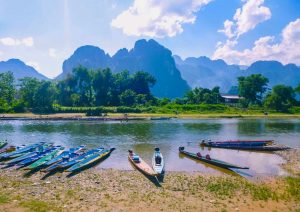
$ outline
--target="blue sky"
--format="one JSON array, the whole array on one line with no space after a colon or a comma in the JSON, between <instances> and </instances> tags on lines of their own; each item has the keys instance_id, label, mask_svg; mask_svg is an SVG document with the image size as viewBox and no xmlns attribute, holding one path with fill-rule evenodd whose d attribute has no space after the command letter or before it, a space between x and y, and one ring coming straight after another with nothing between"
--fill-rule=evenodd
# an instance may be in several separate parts
<instances>
[{"instance_id":1,"label":"blue sky","mask_svg":"<svg viewBox=\"0 0 300 212\"><path fill-rule=\"evenodd\" d=\"M56 76L61 72L62 62L73 53L77 47L88 44L99 46L112 56L118 49L125 47L132 48L136 40L143 38L153 38L176 54L184 58L190 56L200 56L205 55L215 59L221 58L230 63L243 64L248 65L252 62L259 59L272 60L278 60L285 64L290 63L300 64L300 5L300 0L172 0L168 1L150 0L46 0L29 0L25 1L15 0L0 0L0 61L12 58L18 58L35 67L43 74L52 78ZM227 26L223 26L226 21Z\"/></svg>"}]
</instances>

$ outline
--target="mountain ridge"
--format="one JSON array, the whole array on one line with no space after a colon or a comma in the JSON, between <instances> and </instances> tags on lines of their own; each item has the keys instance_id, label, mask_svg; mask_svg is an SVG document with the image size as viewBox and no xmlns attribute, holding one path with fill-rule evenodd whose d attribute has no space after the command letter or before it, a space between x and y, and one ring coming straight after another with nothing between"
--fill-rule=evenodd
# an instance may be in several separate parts
<instances>
[{"instance_id":1,"label":"mountain ridge","mask_svg":"<svg viewBox=\"0 0 300 212\"><path fill-rule=\"evenodd\" d=\"M41 80L48 80L50 79L40 73L34 68L31 66L25 64L22 60L14 58L13 58L6 61L0 61L0 73L9 72L9 71L12 72L17 80L24 77L34 77Z\"/></svg>"},{"instance_id":2,"label":"mountain ridge","mask_svg":"<svg viewBox=\"0 0 300 212\"><path fill-rule=\"evenodd\" d=\"M279 84L289 85L295 87L300 83L300 67L291 63L285 65L277 61L257 61L248 66L234 65L230 65L221 59L213 60L206 56L194 57L188 57L183 60L180 56L172 54L172 51L152 39L148 40L142 39L136 41L132 49L121 48L115 54L111 56L99 47L91 45L86 45L78 47L70 57L65 60L62 65L62 73L55 80L61 80L69 73L71 73L73 68L79 65L94 69L108 67L114 72L118 72L123 70L127 70L131 73L138 71L146 71L153 75L157 80L156 85L152 88L152 92L159 97L169 97L171 98L182 97L188 89L196 87L200 87L211 88L215 86L220 86L222 92L227 92L231 87L237 85L237 77L242 76L247 76L251 74L261 74L270 79L269 87ZM22 61L18 59L11 59L9 60L0 62L0 73L8 71L12 71L17 79L24 77L34 77L44 80L50 80L32 67L27 65Z\"/></svg>"}]
</instances>

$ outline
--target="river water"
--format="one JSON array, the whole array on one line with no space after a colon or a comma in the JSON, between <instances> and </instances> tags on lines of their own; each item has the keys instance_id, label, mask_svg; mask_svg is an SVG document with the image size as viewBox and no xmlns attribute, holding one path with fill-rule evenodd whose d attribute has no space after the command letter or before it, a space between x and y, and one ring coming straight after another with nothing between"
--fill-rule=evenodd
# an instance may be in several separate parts
<instances>
[{"instance_id":1,"label":"river water","mask_svg":"<svg viewBox=\"0 0 300 212\"><path fill-rule=\"evenodd\" d=\"M88 148L92 148L100 146L111 147L115 147L116 149L109 158L97 166L98 169L105 168L110 168L131 170L132 168L127 159L127 150L132 149L136 152L146 161L150 163L152 156L154 147L159 147L164 155L167 171L198 171L219 174L222 170L218 169L190 159L178 154L178 146L184 146L187 151L195 152L201 152L202 155L209 154L213 158L222 160L239 165L250 167L249 174L257 176L286 175L279 165L285 161L276 154L233 150L200 148L199 144L202 139L220 140L235 139L274 139L277 143L286 145L296 148L300 147L300 119L172 119L170 120L163 120L131 121L124 123L113 121L102 122L96 121L24 121L20 120L8 121L0 121L0 139L7 139L10 143L15 145L26 144L42 141L52 142L67 147L74 147L81 144L85 144Z\"/></svg>"}]
</instances>

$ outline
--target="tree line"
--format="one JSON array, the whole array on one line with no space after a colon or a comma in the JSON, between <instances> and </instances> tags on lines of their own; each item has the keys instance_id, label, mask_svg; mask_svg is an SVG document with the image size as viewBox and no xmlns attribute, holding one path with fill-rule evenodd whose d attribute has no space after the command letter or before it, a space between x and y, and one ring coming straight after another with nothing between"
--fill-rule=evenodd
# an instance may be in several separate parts
<instances>
[{"instance_id":1,"label":"tree line","mask_svg":"<svg viewBox=\"0 0 300 212\"><path fill-rule=\"evenodd\" d=\"M153 76L146 72L139 71L131 74L127 71L123 71L118 73L112 73L110 69L100 69L94 70L79 66L72 71L65 79L58 81L46 81L28 77L23 78L16 82L12 73L8 72L0 74L0 112L54 112L54 105L72 107L119 106L125 106L129 107L140 106L163 106L169 104L187 105L204 104L223 104L224 100L220 93L220 87L215 87L212 89L197 87L187 92L184 97L171 100L167 98L156 98L151 93L151 87L155 86L156 80ZM291 107L300 103L295 99L296 93L300 93L300 85L294 89L290 86L282 85L276 85L272 89L268 89L268 79L260 74L254 74L246 77L238 77L238 93L240 97L239 103L240 107L245 108L254 105L268 109L284 112L288 112Z\"/></svg>"}]
</instances>

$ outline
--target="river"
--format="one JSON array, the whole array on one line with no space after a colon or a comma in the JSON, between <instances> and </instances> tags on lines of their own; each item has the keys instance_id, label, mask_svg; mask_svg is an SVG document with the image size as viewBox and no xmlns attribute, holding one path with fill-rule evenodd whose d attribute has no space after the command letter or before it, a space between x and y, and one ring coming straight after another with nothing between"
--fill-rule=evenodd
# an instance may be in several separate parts
<instances>
[{"instance_id":1,"label":"river","mask_svg":"<svg viewBox=\"0 0 300 212\"><path fill-rule=\"evenodd\" d=\"M101 146L110 147L115 147L116 149L109 158L97 166L98 169L105 168L110 168L130 170L132 169L127 159L127 150L132 149L136 152L146 161L150 163L154 147L159 147L164 155L167 171L188 171L186 172L198 171L217 174L223 171L195 161L178 154L178 146L184 146L187 151L195 152L201 152L202 155L209 154L213 158L215 158L239 165L250 167L249 174L257 176L286 175L285 171L281 169L279 165L285 161L276 154L233 150L200 148L199 144L202 139L220 140L235 139L274 139L277 143L286 145L295 148L300 148L300 119L172 119L170 120L158 120L120 122L112 121L101 122L97 121L29 121L16 120L0 122L0 139L7 139L10 143L15 145L26 144L42 141L53 142L58 145L62 145L68 148L83 144L90 148Z\"/></svg>"}]
</instances>

